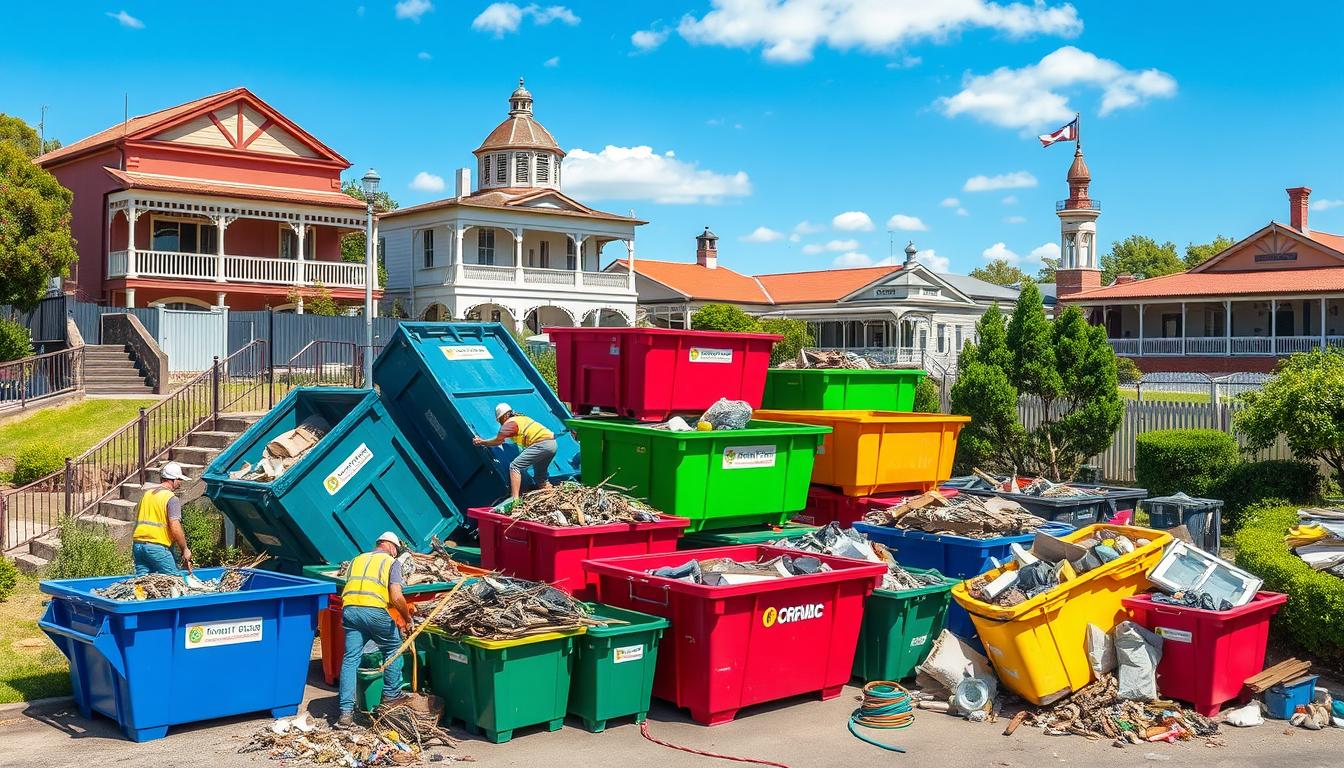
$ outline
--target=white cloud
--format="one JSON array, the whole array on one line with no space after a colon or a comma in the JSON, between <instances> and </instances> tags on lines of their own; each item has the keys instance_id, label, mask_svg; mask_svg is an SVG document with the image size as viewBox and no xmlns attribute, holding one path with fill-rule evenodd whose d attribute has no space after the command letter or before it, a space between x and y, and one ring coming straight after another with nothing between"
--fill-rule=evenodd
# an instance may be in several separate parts
<instances>
[{"instance_id":1,"label":"white cloud","mask_svg":"<svg viewBox=\"0 0 1344 768\"><path fill-rule=\"evenodd\" d=\"M832 220L833 229L848 231L873 231L874 224L867 212L857 211L848 211L835 215Z\"/></svg>"},{"instance_id":2,"label":"white cloud","mask_svg":"<svg viewBox=\"0 0 1344 768\"><path fill-rule=\"evenodd\" d=\"M670 204L716 204L727 198L749 196L753 190L747 172L722 173L701 169L696 164L679 160L671 150L660 155L648 146L621 147L609 145L596 154L576 147L565 158L565 191L581 199L637 199Z\"/></svg>"},{"instance_id":3,"label":"white cloud","mask_svg":"<svg viewBox=\"0 0 1344 768\"><path fill-rule=\"evenodd\" d=\"M927 231L928 227L919 217L902 214L894 214L887 222L887 230L914 231Z\"/></svg>"},{"instance_id":4,"label":"white cloud","mask_svg":"<svg viewBox=\"0 0 1344 768\"><path fill-rule=\"evenodd\" d=\"M523 6L510 2L495 2L485 8L472 22L472 28L478 31L492 32L497 38L517 31L525 17L530 17L535 24L545 25L557 20L572 27L582 20L567 7L557 5L542 7L535 3Z\"/></svg>"},{"instance_id":5,"label":"white cloud","mask_svg":"<svg viewBox=\"0 0 1344 768\"><path fill-rule=\"evenodd\" d=\"M667 39L670 33L670 29L661 29L656 28L652 29L635 31L631 36L631 42L634 47L641 51L645 52L654 50L660 47Z\"/></svg>"},{"instance_id":6,"label":"white cloud","mask_svg":"<svg viewBox=\"0 0 1344 768\"><path fill-rule=\"evenodd\" d=\"M422 61L428 61L432 59L432 55L428 52L422 51L417 54L417 58Z\"/></svg>"},{"instance_id":7,"label":"white cloud","mask_svg":"<svg viewBox=\"0 0 1344 768\"><path fill-rule=\"evenodd\" d=\"M916 259L922 264L935 272L948 272L950 269L950 261L948 257L938 255L934 249L920 250L916 254Z\"/></svg>"},{"instance_id":8,"label":"white cloud","mask_svg":"<svg viewBox=\"0 0 1344 768\"><path fill-rule=\"evenodd\" d=\"M1011 264L1017 264L1022 259L1019 255L1006 247L1005 243L1001 242L997 242L982 252L982 257L987 260L1004 260Z\"/></svg>"},{"instance_id":9,"label":"white cloud","mask_svg":"<svg viewBox=\"0 0 1344 768\"><path fill-rule=\"evenodd\" d=\"M955 208L960 206L960 202L958 198L954 197L947 197L942 200L939 205L946 208Z\"/></svg>"},{"instance_id":10,"label":"white cloud","mask_svg":"<svg viewBox=\"0 0 1344 768\"><path fill-rule=\"evenodd\" d=\"M978 175L970 178L964 183L963 190L969 192L980 192L1007 189L1036 187L1038 182L1034 175L1026 171L1020 171L992 176Z\"/></svg>"},{"instance_id":11,"label":"white cloud","mask_svg":"<svg viewBox=\"0 0 1344 768\"><path fill-rule=\"evenodd\" d=\"M922 57L910 55L907 54L896 60L891 61L886 64L886 68L894 70L899 69L907 69L915 67L922 63Z\"/></svg>"},{"instance_id":12,"label":"white cloud","mask_svg":"<svg viewBox=\"0 0 1344 768\"><path fill-rule=\"evenodd\" d=\"M1310 202L1310 210L1319 211L1324 211L1333 208L1344 207L1344 199L1329 199L1322 198Z\"/></svg>"},{"instance_id":13,"label":"white cloud","mask_svg":"<svg viewBox=\"0 0 1344 768\"><path fill-rule=\"evenodd\" d=\"M553 56L545 61L542 65L548 68L554 68L559 66L560 62L560 56Z\"/></svg>"},{"instance_id":14,"label":"white cloud","mask_svg":"<svg viewBox=\"0 0 1344 768\"><path fill-rule=\"evenodd\" d=\"M145 25L141 20L133 16L124 10L116 12L106 12L105 15L116 20L123 27L134 29L143 29Z\"/></svg>"},{"instance_id":15,"label":"white cloud","mask_svg":"<svg viewBox=\"0 0 1344 768\"><path fill-rule=\"evenodd\" d=\"M774 242L782 239L786 236L781 232L763 226L759 226L749 234L740 239L746 242L761 243Z\"/></svg>"},{"instance_id":16,"label":"white cloud","mask_svg":"<svg viewBox=\"0 0 1344 768\"><path fill-rule=\"evenodd\" d=\"M428 0L400 0L395 5L395 17L398 19L408 19L418 23L422 16L433 9L433 4Z\"/></svg>"},{"instance_id":17,"label":"white cloud","mask_svg":"<svg viewBox=\"0 0 1344 768\"><path fill-rule=\"evenodd\" d=\"M1058 258L1059 248L1058 243L1045 243L1033 249L1026 256L1022 256L1006 247L1005 243L997 242L982 252L982 256L987 260L1003 260L1015 266L1039 266L1045 257Z\"/></svg>"},{"instance_id":18,"label":"white cloud","mask_svg":"<svg viewBox=\"0 0 1344 768\"><path fill-rule=\"evenodd\" d=\"M1020 224L1026 222L1026 217L1019 215L1013 215L1004 218L1004 222L1011 224Z\"/></svg>"},{"instance_id":19,"label":"white cloud","mask_svg":"<svg viewBox=\"0 0 1344 768\"><path fill-rule=\"evenodd\" d=\"M409 185L411 189L424 192L441 192L445 187L445 182L443 177L423 171L419 171L415 176Z\"/></svg>"},{"instance_id":20,"label":"white cloud","mask_svg":"<svg viewBox=\"0 0 1344 768\"><path fill-rule=\"evenodd\" d=\"M802 249L803 253L813 255L825 252L833 252L856 251L860 246L859 240L851 239L842 240L836 239L823 244L811 244L805 245Z\"/></svg>"},{"instance_id":21,"label":"white cloud","mask_svg":"<svg viewBox=\"0 0 1344 768\"><path fill-rule=\"evenodd\" d=\"M839 50L859 49L882 54L916 41L927 40L942 42L963 31L988 28L1015 38L1040 33L1068 36L1079 34L1083 26L1072 4L1049 7L1041 0L1032 4L1014 3L1006 5L986 0L947 0L935 3L891 2L887 0L712 0L713 9L698 18L690 13L682 18L678 32L691 43L743 48L762 47L765 60L777 62L803 62L812 58L816 46L823 45Z\"/></svg>"},{"instance_id":22,"label":"white cloud","mask_svg":"<svg viewBox=\"0 0 1344 768\"><path fill-rule=\"evenodd\" d=\"M854 268L871 266L873 263L871 259L868 255L857 252L848 252L834 258L833 266L839 268Z\"/></svg>"},{"instance_id":23,"label":"white cloud","mask_svg":"<svg viewBox=\"0 0 1344 768\"><path fill-rule=\"evenodd\" d=\"M1077 110L1069 104L1067 93L1085 88L1101 89L1100 115L1104 116L1119 109L1140 105L1150 99L1173 97L1177 90L1176 80L1170 75L1157 69L1129 70L1114 61L1101 58L1072 46L1064 46L1045 56L1040 62L1017 69L1002 67L986 75L965 75L960 92L936 101L944 114L951 117L965 114L996 125L1013 128L1052 129L1071 119Z\"/></svg>"},{"instance_id":24,"label":"white cloud","mask_svg":"<svg viewBox=\"0 0 1344 768\"><path fill-rule=\"evenodd\" d=\"M793 233L802 235L819 233L824 230L824 226L805 220L798 223L793 229Z\"/></svg>"},{"instance_id":25,"label":"white cloud","mask_svg":"<svg viewBox=\"0 0 1344 768\"><path fill-rule=\"evenodd\" d=\"M1014 195L1008 195L1001 199L1001 203L1004 205L1015 205L1019 202L1018 198Z\"/></svg>"},{"instance_id":26,"label":"white cloud","mask_svg":"<svg viewBox=\"0 0 1344 768\"><path fill-rule=\"evenodd\" d=\"M1058 260L1060 256L1060 246L1058 242L1047 242L1033 249L1027 256L1028 261L1036 263L1043 263L1044 259L1049 258Z\"/></svg>"},{"instance_id":27,"label":"white cloud","mask_svg":"<svg viewBox=\"0 0 1344 768\"><path fill-rule=\"evenodd\" d=\"M955 213L959 216L969 216L970 212L966 208L962 207L958 207Z\"/></svg>"}]
</instances>

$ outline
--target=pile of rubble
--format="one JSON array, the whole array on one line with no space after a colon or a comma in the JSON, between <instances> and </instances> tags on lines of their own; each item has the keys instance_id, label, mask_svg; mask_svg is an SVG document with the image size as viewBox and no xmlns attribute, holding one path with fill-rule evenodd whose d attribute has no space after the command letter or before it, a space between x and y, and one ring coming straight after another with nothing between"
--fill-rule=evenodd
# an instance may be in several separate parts
<instances>
[{"instance_id":1,"label":"pile of rubble","mask_svg":"<svg viewBox=\"0 0 1344 768\"><path fill-rule=\"evenodd\" d=\"M312 414L302 422L299 426L280 435L268 442L255 466L250 462L246 462L238 469L228 474L230 478L270 483L275 480L296 463L321 440L330 428L324 418Z\"/></svg>"},{"instance_id":2,"label":"pile of rubble","mask_svg":"<svg viewBox=\"0 0 1344 768\"><path fill-rule=\"evenodd\" d=\"M306 713L293 718L279 719L256 733L237 751L242 754L264 752L268 758L290 765L333 765L348 768L368 768L417 764L428 759L435 762L471 762L474 758L439 752L427 755L427 750L436 747L456 748L459 744L447 732L418 718L409 718L402 707L395 710L384 707L374 713L372 726L335 729L314 720Z\"/></svg>"},{"instance_id":3,"label":"pile of rubble","mask_svg":"<svg viewBox=\"0 0 1344 768\"><path fill-rule=\"evenodd\" d=\"M584 604L570 595L547 584L509 577L486 575L448 594L428 612L425 620L451 635L490 640L509 640L543 633L568 631L593 626L606 626L606 622L594 618Z\"/></svg>"},{"instance_id":4,"label":"pile of rubble","mask_svg":"<svg viewBox=\"0 0 1344 768\"><path fill-rule=\"evenodd\" d=\"M857 370L882 369L898 369L916 367L896 364L886 364L850 351L807 348L800 350L797 358L781 362L777 367L787 369L834 369Z\"/></svg>"},{"instance_id":5,"label":"pile of rubble","mask_svg":"<svg viewBox=\"0 0 1344 768\"><path fill-rule=\"evenodd\" d=\"M975 477L974 483L968 487L980 490L1014 493L1030 496L1049 498L1073 498L1107 496L1107 491L1101 488L1083 487L1067 483L1055 483L1045 478L1025 479L1015 475L999 478L976 468L972 470Z\"/></svg>"},{"instance_id":6,"label":"pile of rubble","mask_svg":"<svg viewBox=\"0 0 1344 768\"><path fill-rule=\"evenodd\" d=\"M1305 562L1315 569L1344 579L1344 508L1311 508L1298 511L1299 524L1284 537L1287 544Z\"/></svg>"},{"instance_id":7,"label":"pile of rubble","mask_svg":"<svg viewBox=\"0 0 1344 768\"><path fill-rule=\"evenodd\" d=\"M865 522L877 525L974 538L991 538L1029 533L1047 521L1030 513L1016 502L996 497L982 498L963 494L948 498L935 490L912 498L897 507L872 510L865 515Z\"/></svg>"},{"instance_id":8,"label":"pile of rubble","mask_svg":"<svg viewBox=\"0 0 1344 768\"><path fill-rule=\"evenodd\" d=\"M176 598L190 596L236 592L245 588L252 574L251 570L266 559L262 554L249 562L228 567L218 578L203 580L191 574L178 576L158 573L128 578L90 591L96 596L119 601L137 601Z\"/></svg>"},{"instance_id":9,"label":"pile of rubble","mask_svg":"<svg viewBox=\"0 0 1344 768\"><path fill-rule=\"evenodd\" d=\"M1029 551L1016 544L1012 545L1013 559L1018 567L1001 571L991 579L988 573L969 580L967 586L969 595L979 601L1003 607L1010 607L1057 588L1061 585L1149 543L1148 539L1133 540L1122 534L1103 528L1093 536L1076 542L1070 542L1038 532Z\"/></svg>"},{"instance_id":10,"label":"pile of rubble","mask_svg":"<svg viewBox=\"0 0 1344 768\"><path fill-rule=\"evenodd\" d=\"M646 571L651 575L710 586L730 586L831 571L830 566L813 556L785 556L751 562L737 561L729 558L693 559L679 566L666 566Z\"/></svg>"},{"instance_id":11,"label":"pile of rubble","mask_svg":"<svg viewBox=\"0 0 1344 768\"><path fill-rule=\"evenodd\" d=\"M943 579L937 572L923 573L913 573L900 566L888 548L882 544L868 541L863 535L852 529L841 529L838 523L832 522L826 526L795 539L782 539L773 543L774 546L821 554L865 560L870 562L887 564L888 570L881 585L883 589L895 591L914 589L943 583Z\"/></svg>"},{"instance_id":12,"label":"pile of rubble","mask_svg":"<svg viewBox=\"0 0 1344 768\"><path fill-rule=\"evenodd\" d=\"M1201 737L1209 746L1222 746L1218 724L1197 712L1168 700L1138 701L1121 698L1119 679L1108 672L1066 700L1026 715L1027 724L1043 728L1048 735L1079 735L1093 740L1108 739L1116 746L1154 742L1187 741Z\"/></svg>"},{"instance_id":13,"label":"pile of rubble","mask_svg":"<svg viewBox=\"0 0 1344 768\"><path fill-rule=\"evenodd\" d=\"M406 586L413 586L456 582L466 577L457 563L447 551L441 549L441 544L436 537L433 541L434 551L430 553L407 552L396 558L401 565L402 584ZM335 574L344 579L348 574L351 561L343 561Z\"/></svg>"},{"instance_id":14,"label":"pile of rubble","mask_svg":"<svg viewBox=\"0 0 1344 768\"><path fill-rule=\"evenodd\" d=\"M644 502L623 494L611 486L587 486L574 482L565 482L558 485L529 492L515 501L502 504L497 510L515 519L531 521L555 527L590 526L617 523L645 523L658 521L663 518L658 511Z\"/></svg>"}]
</instances>

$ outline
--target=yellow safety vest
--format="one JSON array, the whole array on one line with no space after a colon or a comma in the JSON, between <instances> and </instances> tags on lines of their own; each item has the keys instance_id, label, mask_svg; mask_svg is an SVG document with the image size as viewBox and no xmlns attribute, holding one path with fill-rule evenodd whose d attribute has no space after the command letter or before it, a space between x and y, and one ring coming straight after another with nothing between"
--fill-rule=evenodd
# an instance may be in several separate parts
<instances>
[{"instance_id":1,"label":"yellow safety vest","mask_svg":"<svg viewBox=\"0 0 1344 768\"><path fill-rule=\"evenodd\" d=\"M554 433L535 420L526 416L516 415L508 419L517 425L518 432L510 438L523 448L527 448L538 442L554 438Z\"/></svg>"},{"instance_id":2,"label":"yellow safety vest","mask_svg":"<svg viewBox=\"0 0 1344 768\"><path fill-rule=\"evenodd\" d=\"M390 604L390 572L395 558L383 552L372 552L359 555L352 561L342 595L343 605L387 609Z\"/></svg>"},{"instance_id":3,"label":"yellow safety vest","mask_svg":"<svg viewBox=\"0 0 1344 768\"><path fill-rule=\"evenodd\" d=\"M138 507L136 528L133 533L133 540L138 542L159 544L170 548L172 544L168 529L168 501L173 498L173 492L165 488L159 488L148 491L143 494Z\"/></svg>"}]
</instances>

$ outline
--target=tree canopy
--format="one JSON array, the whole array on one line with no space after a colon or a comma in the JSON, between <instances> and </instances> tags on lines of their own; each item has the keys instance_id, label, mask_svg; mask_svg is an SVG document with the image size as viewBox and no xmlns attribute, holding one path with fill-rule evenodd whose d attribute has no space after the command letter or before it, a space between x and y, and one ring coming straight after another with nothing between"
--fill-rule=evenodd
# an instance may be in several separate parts
<instances>
[{"instance_id":1,"label":"tree canopy","mask_svg":"<svg viewBox=\"0 0 1344 768\"><path fill-rule=\"evenodd\" d=\"M1003 286L1008 286L1020 284L1031 278L1019 268L1002 259L992 259L984 265L977 267L969 272L969 276L995 284Z\"/></svg>"},{"instance_id":2,"label":"tree canopy","mask_svg":"<svg viewBox=\"0 0 1344 768\"><path fill-rule=\"evenodd\" d=\"M1037 274L1035 280L1039 284L1053 284L1056 280L1055 274L1059 267L1061 259L1057 258L1046 257L1042 259L1042 265Z\"/></svg>"},{"instance_id":3,"label":"tree canopy","mask_svg":"<svg viewBox=\"0 0 1344 768\"><path fill-rule=\"evenodd\" d=\"M346 233L341 239L341 251L342 261L349 263L364 263L366 259L366 235L364 231ZM374 203L376 212L383 212L397 209L399 205L386 191L380 190L376 193ZM342 185L342 192L361 201L367 201L360 182L347 178ZM387 273L384 254L380 251L376 255L378 274L378 285L385 288L387 281Z\"/></svg>"},{"instance_id":4,"label":"tree canopy","mask_svg":"<svg viewBox=\"0 0 1344 768\"><path fill-rule=\"evenodd\" d=\"M769 318L759 321L759 330L765 333L782 335L783 339L772 346L770 365L777 365L785 360L796 359L802 349L815 346L816 342L807 323L802 320L791 318Z\"/></svg>"},{"instance_id":5,"label":"tree canopy","mask_svg":"<svg viewBox=\"0 0 1344 768\"><path fill-rule=\"evenodd\" d=\"M691 316L691 328L697 330L755 333L761 330L759 321L734 305L711 303L704 306Z\"/></svg>"},{"instance_id":6,"label":"tree canopy","mask_svg":"<svg viewBox=\"0 0 1344 768\"><path fill-rule=\"evenodd\" d=\"M46 152L54 151L62 146L60 141L53 139L48 139L44 144L36 131L20 118L2 113L0 113L0 143L8 143L14 145L30 159L35 158Z\"/></svg>"},{"instance_id":7,"label":"tree canopy","mask_svg":"<svg viewBox=\"0 0 1344 768\"><path fill-rule=\"evenodd\" d=\"M1234 416L1234 428L1247 438L1246 450L1255 451L1270 447L1282 434L1298 459L1323 461L1334 470L1337 482L1344 481L1344 352L1333 348L1292 355L1279 361L1275 377L1260 390L1248 392L1239 397L1246 406Z\"/></svg>"},{"instance_id":8,"label":"tree canopy","mask_svg":"<svg viewBox=\"0 0 1344 768\"><path fill-rule=\"evenodd\" d=\"M1150 237L1139 235L1131 235L1123 240L1113 243L1110 251L1101 258L1103 284L1111 283L1118 274L1141 275L1146 278L1155 277L1183 271L1186 267L1177 251L1177 246L1170 241L1160 244Z\"/></svg>"},{"instance_id":9,"label":"tree canopy","mask_svg":"<svg viewBox=\"0 0 1344 768\"><path fill-rule=\"evenodd\" d=\"M1184 263L1187 269L1194 267L1231 246L1236 242L1231 238L1220 234L1216 236L1212 242L1203 244L1188 243L1185 250Z\"/></svg>"},{"instance_id":10,"label":"tree canopy","mask_svg":"<svg viewBox=\"0 0 1344 768\"><path fill-rule=\"evenodd\" d=\"M11 304L23 310L30 310L40 301L53 277L68 277L70 265L76 260L75 242L70 233L72 193L60 185L53 175L31 162L36 136L21 120L8 116L0 116L0 304Z\"/></svg>"}]
</instances>

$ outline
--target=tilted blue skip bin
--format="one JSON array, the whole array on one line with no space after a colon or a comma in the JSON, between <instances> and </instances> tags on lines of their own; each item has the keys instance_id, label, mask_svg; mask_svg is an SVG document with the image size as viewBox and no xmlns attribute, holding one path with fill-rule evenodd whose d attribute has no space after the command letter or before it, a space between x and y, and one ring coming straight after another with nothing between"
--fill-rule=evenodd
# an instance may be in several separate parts
<instances>
[{"instance_id":1,"label":"tilted blue skip bin","mask_svg":"<svg viewBox=\"0 0 1344 768\"><path fill-rule=\"evenodd\" d=\"M511 442L491 449L472 445L473 436L494 437L499 427L495 417L495 405L506 401L516 412L536 420L556 434L558 449L549 471L552 481L579 476L579 446L563 422L571 416L510 333L499 323L402 323L373 365L373 381L381 391L387 410L454 502L462 509L493 505L509 494L509 463L520 450Z\"/></svg>"},{"instance_id":2,"label":"tilted blue skip bin","mask_svg":"<svg viewBox=\"0 0 1344 768\"><path fill-rule=\"evenodd\" d=\"M88 718L95 712L115 720L128 739L146 741L164 737L171 726L246 713L266 713L273 718L294 715L302 701L318 616L336 586L331 583L266 571L251 571L242 591L145 601L117 601L95 596L91 591L124 579L126 575L41 582L41 591L53 597L38 625L68 658L73 695L81 713ZM198 569L195 574L202 579L219 578L224 568Z\"/></svg>"},{"instance_id":3,"label":"tilted blue skip bin","mask_svg":"<svg viewBox=\"0 0 1344 768\"><path fill-rule=\"evenodd\" d=\"M213 460L204 473L207 494L256 550L276 557L278 569L297 574L303 565L341 562L369 549L382 531L394 531L413 550L428 552L432 536L447 540L461 524L463 517L387 412L375 390L312 386L293 390L265 416ZM270 440L302 424L309 416L321 417L330 427L320 441L272 483L228 477L246 463L257 464Z\"/></svg>"}]
</instances>

